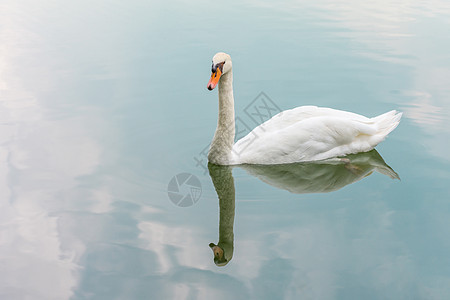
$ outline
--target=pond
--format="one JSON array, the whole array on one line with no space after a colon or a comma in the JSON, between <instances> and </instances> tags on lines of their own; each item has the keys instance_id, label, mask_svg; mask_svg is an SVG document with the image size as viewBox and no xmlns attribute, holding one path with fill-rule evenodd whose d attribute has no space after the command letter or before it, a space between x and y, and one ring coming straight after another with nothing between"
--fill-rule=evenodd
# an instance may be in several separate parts
<instances>
[{"instance_id":1,"label":"pond","mask_svg":"<svg viewBox=\"0 0 450 300\"><path fill-rule=\"evenodd\" d=\"M287 1L230 1L223 3L172 1L20 1L3 0L0 6L0 194L0 299L408 299L450 299L450 126L450 3L446 1ZM217 125L218 92L205 89L211 73L211 57L221 50L233 57L235 110L238 134L247 132L280 111L304 105L315 105L349 111L372 117L394 109L404 113L399 126L372 152L352 155L345 160L273 166L248 166L221 167L208 164L206 154Z\"/></svg>"}]
</instances>

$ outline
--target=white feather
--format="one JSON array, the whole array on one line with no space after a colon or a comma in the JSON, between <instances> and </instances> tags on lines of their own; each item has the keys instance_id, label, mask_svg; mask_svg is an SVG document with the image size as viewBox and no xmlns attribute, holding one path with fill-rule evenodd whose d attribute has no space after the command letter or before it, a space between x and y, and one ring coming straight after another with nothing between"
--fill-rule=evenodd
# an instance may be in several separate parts
<instances>
[{"instance_id":1,"label":"white feather","mask_svg":"<svg viewBox=\"0 0 450 300\"><path fill-rule=\"evenodd\" d=\"M280 113L256 128L232 147L233 156L230 164L276 164L320 160L353 153L370 151L388 135L398 124L401 114L393 111L371 119L352 113L328 108L310 107L301 107Z\"/></svg>"}]
</instances>

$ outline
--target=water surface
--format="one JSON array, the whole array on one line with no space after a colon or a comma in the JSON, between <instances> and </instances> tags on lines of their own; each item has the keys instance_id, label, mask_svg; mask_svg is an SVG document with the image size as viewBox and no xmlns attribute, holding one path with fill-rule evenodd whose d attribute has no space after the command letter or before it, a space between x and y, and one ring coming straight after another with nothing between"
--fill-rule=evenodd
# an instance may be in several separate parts
<instances>
[{"instance_id":1,"label":"water surface","mask_svg":"<svg viewBox=\"0 0 450 300\"><path fill-rule=\"evenodd\" d=\"M450 209L449 205L450 91L450 5L445 1L378 1L370 4L357 1L257 1L219 3L174 1L81 1L73 2L4 0L0 4L0 187L0 299L232 299L446 299L450 297ZM212 56L219 51L226 51L233 57L234 91L241 129L255 127L261 120L251 118L248 107L265 97L282 110L302 105L326 106L372 116L394 109L404 112L400 126L373 152L333 164L301 164L276 168L209 168L203 153L213 135L217 118L217 92L206 90ZM170 180L179 173L190 173L200 180L202 190L197 202L188 208L174 205L167 192ZM225 248L223 259L214 259L211 243Z\"/></svg>"}]
</instances>

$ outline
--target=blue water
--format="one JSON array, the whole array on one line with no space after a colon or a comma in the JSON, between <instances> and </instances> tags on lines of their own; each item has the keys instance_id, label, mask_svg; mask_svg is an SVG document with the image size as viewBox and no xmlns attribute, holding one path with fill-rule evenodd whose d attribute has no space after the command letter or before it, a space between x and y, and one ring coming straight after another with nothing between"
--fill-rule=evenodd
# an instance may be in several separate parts
<instances>
[{"instance_id":1,"label":"blue water","mask_svg":"<svg viewBox=\"0 0 450 300\"><path fill-rule=\"evenodd\" d=\"M230 1L223 3L172 1L20 1L2 0L0 8L0 299L450 299L450 161L448 151L450 147L450 3L446 1L281 1ZM283 111L301 105L316 105L351 111L371 117L393 109L404 112L400 125L375 151L333 164L298 164L285 167L209 168L204 153L212 138L217 120L217 91L206 90L213 54L223 50L233 57L234 89L239 129L254 128L261 120L248 112L264 101ZM209 244L222 246L224 255L215 260ZM182 173L199 180L184 183ZM172 198L169 191L190 199ZM173 179L182 187L174 192Z\"/></svg>"}]
</instances>

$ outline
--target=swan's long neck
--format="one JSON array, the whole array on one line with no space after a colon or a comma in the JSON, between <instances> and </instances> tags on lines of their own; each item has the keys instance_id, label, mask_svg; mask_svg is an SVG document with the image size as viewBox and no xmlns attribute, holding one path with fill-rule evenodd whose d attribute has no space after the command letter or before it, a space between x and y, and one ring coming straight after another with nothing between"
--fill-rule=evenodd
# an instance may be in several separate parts
<instances>
[{"instance_id":1,"label":"swan's long neck","mask_svg":"<svg viewBox=\"0 0 450 300\"><path fill-rule=\"evenodd\" d=\"M232 81L233 79L232 71L231 70L220 78L218 89L219 101L219 111L217 127L211 145L208 156L208 160L212 163L222 165L230 164L232 154L231 150L234 144L235 132L234 102Z\"/></svg>"}]
</instances>

